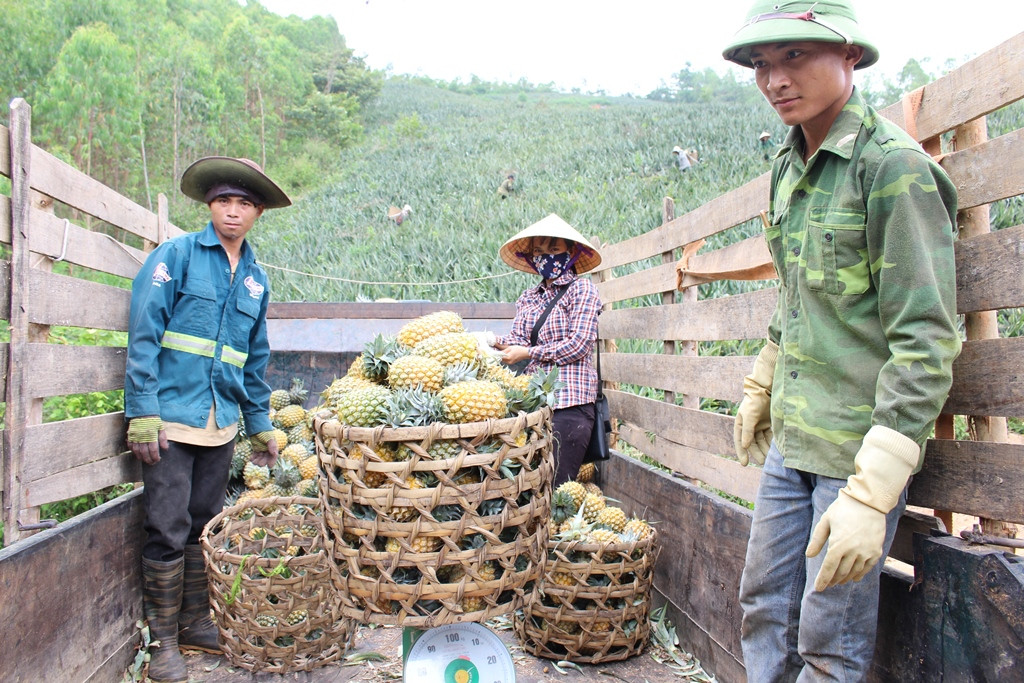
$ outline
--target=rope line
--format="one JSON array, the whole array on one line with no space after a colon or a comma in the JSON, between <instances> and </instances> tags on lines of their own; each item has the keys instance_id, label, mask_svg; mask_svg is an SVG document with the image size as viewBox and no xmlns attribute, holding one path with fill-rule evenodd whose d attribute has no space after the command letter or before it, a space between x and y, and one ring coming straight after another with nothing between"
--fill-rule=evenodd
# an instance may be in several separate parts
<instances>
[{"instance_id":1,"label":"rope line","mask_svg":"<svg viewBox=\"0 0 1024 683\"><path fill-rule=\"evenodd\" d=\"M403 282L381 281L366 281L333 276L313 274L284 267L268 264L261 261L256 262L265 268L287 272L307 277L318 278L324 280L364 285L410 286L414 287L437 286L459 284L490 280L514 275L515 271L473 278L440 282Z\"/></svg>"}]
</instances>

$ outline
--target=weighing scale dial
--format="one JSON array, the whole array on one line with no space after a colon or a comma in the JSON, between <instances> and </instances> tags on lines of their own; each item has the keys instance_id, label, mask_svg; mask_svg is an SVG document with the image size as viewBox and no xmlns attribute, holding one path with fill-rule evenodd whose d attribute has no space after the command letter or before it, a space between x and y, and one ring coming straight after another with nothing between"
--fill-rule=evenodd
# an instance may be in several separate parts
<instances>
[{"instance_id":1,"label":"weighing scale dial","mask_svg":"<svg viewBox=\"0 0 1024 683\"><path fill-rule=\"evenodd\" d=\"M475 623L458 623L429 629L420 636L410 650L405 666L403 683L514 683L515 675L513 663L510 653L499 637L482 625Z\"/></svg>"}]
</instances>

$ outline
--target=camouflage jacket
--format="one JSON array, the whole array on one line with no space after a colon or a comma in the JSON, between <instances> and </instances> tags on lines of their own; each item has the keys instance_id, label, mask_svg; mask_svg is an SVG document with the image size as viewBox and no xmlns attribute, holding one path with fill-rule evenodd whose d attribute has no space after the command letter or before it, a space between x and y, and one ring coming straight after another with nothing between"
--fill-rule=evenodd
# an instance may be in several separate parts
<instances>
[{"instance_id":1,"label":"camouflage jacket","mask_svg":"<svg viewBox=\"0 0 1024 683\"><path fill-rule=\"evenodd\" d=\"M780 346L772 393L773 434L787 467L843 479L854 473L854 458L866 433L873 424L890 428L923 445L929 435L950 388L952 363L962 348L957 326L953 237L957 204L955 188L943 170L906 133L868 107L855 89L819 150L805 164L800 156L803 143L800 127L794 127L773 162L767 239L780 280L779 297L767 335Z\"/></svg>"}]
</instances>

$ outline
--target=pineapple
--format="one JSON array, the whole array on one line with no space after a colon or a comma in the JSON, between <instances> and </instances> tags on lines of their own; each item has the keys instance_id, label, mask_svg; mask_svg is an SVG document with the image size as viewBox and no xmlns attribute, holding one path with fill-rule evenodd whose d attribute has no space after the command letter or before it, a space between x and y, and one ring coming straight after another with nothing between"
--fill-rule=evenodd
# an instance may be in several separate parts
<instances>
[{"instance_id":1,"label":"pineapple","mask_svg":"<svg viewBox=\"0 0 1024 683\"><path fill-rule=\"evenodd\" d=\"M248 462L252 452L252 447L249 439L244 437L236 441L230 465L230 471L229 475L231 479L237 479L241 477L245 466Z\"/></svg>"},{"instance_id":2,"label":"pineapple","mask_svg":"<svg viewBox=\"0 0 1024 683\"><path fill-rule=\"evenodd\" d=\"M299 471L302 480L314 480L318 474L318 459L316 455L308 455L299 462ZM300 486L300 493L302 489Z\"/></svg>"},{"instance_id":3,"label":"pineapple","mask_svg":"<svg viewBox=\"0 0 1024 683\"><path fill-rule=\"evenodd\" d=\"M355 389L340 395L337 401L336 409L339 420L345 425L365 427L377 426L384 419L385 405L390 392L385 386L371 385L365 388Z\"/></svg>"},{"instance_id":4,"label":"pineapple","mask_svg":"<svg viewBox=\"0 0 1024 683\"><path fill-rule=\"evenodd\" d=\"M393 506L387 511L387 515L396 521L401 522L407 522L413 520L418 514L416 508L412 507L405 507ZM415 476L408 476L405 480L406 487L413 490L427 488L427 484L419 477Z\"/></svg>"},{"instance_id":5,"label":"pineapple","mask_svg":"<svg viewBox=\"0 0 1024 683\"><path fill-rule=\"evenodd\" d=\"M557 525L574 516L578 509L574 499L569 492L560 488L552 496L551 508L552 512L552 521Z\"/></svg>"},{"instance_id":6,"label":"pineapple","mask_svg":"<svg viewBox=\"0 0 1024 683\"><path fill-rule=\"evenodd\" d=\"M410 540L410 546L413 553L428 553L437 551L440 547L442 543L441 538L434 536L416 536ZM401 544L398 538L390 537L386 540L385 551L392 553L398 553L401 548Z\"/></svg>"},{"instance_id":7,"label":"pineapple","mask_svg":"<svg viewBox=\"0 0 1024 683\"><path fill-rule=\"evenodd\" d=\"M275 615L260 614L256 616L255 620L258 625L265 628L273 628L279 625L279 620Z\"/></svg>"},{"instance_id":8,"label":"pineapple","mask_svg":"<svg viewBox=\"0 0 1024 683\"><path fill-rule=\"evenodd\" d=\"M282 429L288 430L304 422L307 415L306 411L302 406L294 404L290 404L277 410L276 416L276 420Z\"/></svg>"},{"instance_id":9,"label":"pineapple","mask_svg":"<svg viewBox=\"0 0 1024 683\"><path fill-rule=\"evenodd\" d=\"M398 342L410 348L425 339L440 334L452 332L463 332L465 328L459 315L450 311L438 311L415 319L402 326L397 335Z\"/></svg>"},{"instance_id":10,"label":"pineapple","mask_svg":"<svg viewBox=\"0 0 1024 683\"><path fill-rule=\"evenodd\" d=\"M472 334L463 332L452 332L438 335L428 338L416 344L413 348L413 354L434 358L446 368L460 364L475 366L478 362L478 348L476 338Z\"/></svg>"},{"instance_id":11,"label":"pineapple","mask_svg":"<svg viewBox=\"0 0 1024 683\"><path fill-rule=\"evenodd\" d=\"M368 380L363 370L363 362L364 364L362 353L350 364L345 376L354 378Z\"/></svg>"},{"instance_id":12,"label":"pineapple","mask_svg":"<svg viewBox=\"0 0 1024 683\"><path fill-rule=\"evenodd\" d=\"M380 488L387 480L387 475L383 472L367 469L364 476L363 482L367 488ZM383 462L393 462L398 460L395 452L388 444L381 444L374 451L375 455ZM355 446L351 446L349 450L349 457L353 459L362 459L363 455L362 450ZM345 473L344 478L351 483L349 474Z\"/></svg>"},{"instance_id":13,"label":"pineapple","mask_svg":"<svg viewBox=\"0 0 1024 683\"><path fill-rule=\"evenodd\" d=\"M310 456L310 451L306 445L298 443L289 443L279 454L282 459L286 460L297 467L305 458Z\"/></svg>"},{"instance_id":14,"label":"pineapple","mask_svg":"<svg viewBox=\"0 0 1024 683\"><path fill-rule=\"evenodd\" d=\"M291 403L291 397L288 390L284 389L276 389L271 392L270 399L270 408L274 411L280 410Z\"/></svg>"},{"instance_id":15,"label":"pineapple","mask_svg":"<svg viewBox=\"0 0 1024 683\"><path fill-rule=\"evenodd\" d=\"M305 419L288 430L288 439L290 443L311 443L314 439L314 433L309 423L308 417L309 413L307 411L307 419Z\"/></svg>"},{"instance_id":16,"label":"pineapple","mask_svg":"<svg viewBox=\"0 0 1024 683\"><path fill-rule=\"evenodd\" d=\"M428 391L437 392L443 387L445 374L444 368L438 360L427 356L410 354L394 360L391 364L387 379L389 386L393 389L410 388L419 386Z\"/></svg>"},{"instance_id":17,"label":"pineapple","mask_svg":"<svg viewBox=\"0 0 1024 683\"><path fill-rule=\"evenodd\" d=\"M304 609L298 609L291 612L287 615L285 620L288 625L293 626L302 622L308 619L308 611Z\"/></svg>"},{"instance_id":18,"label":"pineapple","mask_svg":"<svg viewBox=\"0 0 1024 683\"><path fill-rule=\"evenodd\" d=\"M304 389L304 381L300 378L293 378L291 386L288 391L289 394L290 404L301 406L305 404L309 394L308 390Z\"/></svg>"},{"instance_id":19,"label":"pineapple","mask_svg":"<svg viewBox=\"0 0 1024 683\"><path fill-rule=\"evenodd\" d=\"M326 405L331 408L336 408L339 398L344 394L352 390L376 386L374 382L372 382L364 377L345 376L339 379L335 379L327 389L321 395Z\"/></svg>"},{"instance_id":20,"label":"pineapple","mask_svg":"<svg viewBox=\"0 0 1024 683\"><path fill-rule=\"evenodd\" d=\"M637 518L631 518L624 526L622 533L635 535L638 540L643 541L647 539L651 536L652 530L649 524L644 520Z\"/></svg>"},{"instance_id":21,"label":"pineapple","mask_svg":"<svg viewBox=\"0 0 1024 683\"><path fill-rule=\"evenodd\" d=\"M440 395L444 404L445 418L448 423L466 423L506 417L507 405L505 395L500 386L493 382L478 380L471 380L454 384L441 390Z\"/></svg>"},{"instance_id":22,"label":"pineapple","mask_svg":"<svg viewBox=\"0 0 1024 683\"><path fill-rule=\"evenodd\" d=\"M553 572L547 576L553 584L564 587L570 587L575 586L576 582L571 573L565 572Z\"/></svg>"},{"instance_id":23,"label":"pineapple","mask_svg":"<svg viewBox=\"0 0 1024 683\"><path fill-rule=\"evenodd\" d=\"M587 493L584 497L581 508L587 521L591 523L595 523L600 512L606 508L605 497L591 493Z\"/></svg>"},{"instance_id":24,"label":"pineapple","mask_svg":"<svg viewBox=\"0 0 1024 683\"><path fill-rule=\"evenodd\" d=\"M593 463L586 463L581 466L575 480L585 484L594 480L596 472L596 465Z\"/></svg>"},{"instance_id":25,"label":"pineapple","mask_svg":"<svg viewBox=\"0 0 1024 683\"><path fill-rule=\"evenodd\" d=\"M624 512L621 508L609 506L599 511L594 522L597 525L602 525L606 526L617 533L623 532L627 523L627 518Z\"/></svg>"},{"instance_id":26,"label":"pineapple","mask_svg":"<svg viewBox=\"0 0 1024 683\"><path fill-rule=\"evenodd\" d=\"M245 484L248 489L262 489L267 486L270 480L270 474L268 466L260 466L248 461L243 470L243 479Z\"/></svg>"},{"instance_id":27,"label":"pineapple","mask_svg":"<svg viewBox=\"0 0 1024 683\"><path fill-rule=\"evenodd\" d=\"M296 487L299 495L314 498L319 495L319 486L316 478L311 478L307 479L302 479Z\"/></svg>"},{"instance_id":28,"label":"pineapple","mask_svg":"<svg viewBox=\"0 0 1024 683\"><path fill-rule=\"evenodd\" d=\"M567 481L559 486L555 491L566 491L573 499L577 509L582 506L584 498L587 492L583 485L574 481Z\"/></svg>"},{"instance_id":29,"label":"pineapple","mask_svg":"<svg viewBox=\"0 0 1024 683\"><path fill-rule=\"evenodd\" d=\"M608 544L616 544L621 542L619 535L612 531L605 529L593 529L587 535L585 541L589 543L601 545ZM613 551L600 553L601 558L605 561L609 561L613 560L617 557L617 553Z\"/></svg>"},{"instance_id":30,"label":"pineapple","mask_svg":"<svg viewBox=\"0 0 1024 683\"><path fill-rule=\"evenodd\" d=\"M603 492L597 484L592 482L588 482L583 485L586 493L592 493L599 496L603 496Z\"/></svg>"},{"instance_id":31,"label":"pineapple","mask_svg":"<svg viewBox=\"0 0 1024 683\"><path fill-rule=\"evenodd\" d=\"M296 493L296 486L301 479L299 468L286 458L279 458L276 463L272 471L273 479L273 484L279 487L280 493L278 495L290 496Z\"/></svg>"}]
</instances>

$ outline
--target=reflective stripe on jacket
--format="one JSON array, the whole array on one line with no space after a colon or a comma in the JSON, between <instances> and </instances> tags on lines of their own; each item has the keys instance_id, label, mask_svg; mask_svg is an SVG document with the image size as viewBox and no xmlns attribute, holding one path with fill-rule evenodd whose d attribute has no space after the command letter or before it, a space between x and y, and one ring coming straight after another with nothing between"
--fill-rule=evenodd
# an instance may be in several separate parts
<instances>
[{"instance_id":1,"label":"reflective stripe on jacket","mask_svg":"<svg viewBox=\"0 0 1024 683\"><path fill-rule=\"evenodd\" d=\"M263 379L270 353L266 327L266 314L269 301L269 280L245 241L233 280L227 256L210 222L203 231L180 236L155 248L133 280L125 388L125 414L127 418L158 414L163 420L203 428L214 404L218 429L238 421L242 414L249 434L272 429L268 416L270 388Z\"/></svg>"}]
</instances>

